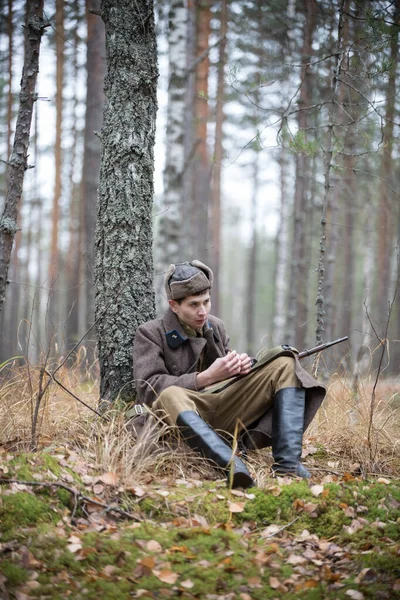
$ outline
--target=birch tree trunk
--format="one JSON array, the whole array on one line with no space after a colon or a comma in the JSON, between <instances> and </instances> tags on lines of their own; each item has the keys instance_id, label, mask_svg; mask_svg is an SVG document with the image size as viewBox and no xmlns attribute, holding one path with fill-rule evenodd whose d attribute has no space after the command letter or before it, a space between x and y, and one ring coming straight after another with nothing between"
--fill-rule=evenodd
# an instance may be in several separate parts
<instances>
[{"instance_id":1,"label":"birch tree trunk","mask_svg":"<svg viewBox=\"0 0 400 600\"><path fill-rule=\"evenodd\" d=\"M188 14L185 0L171 0L169 14L168 43L169 70L167 116L165 147L166 145L166 157L163 177L164 189L160 212L158 220L158 229L156 255L156 293L157 313L161 314L169 306L164 291L164 274L170 263L175 263L181 260L182 213L181 198L185 155L184 148L186 74L186 47Z\"/></svg>"},{"instance_id":2,"label":"birch tree trunk","mask_svg":"<svg viewBox=\"0 0 400 600\"><path fill-rule=\"evenodd\" d=\"M58 324L59 311L58 300L55 288L56 279L59 272L59 233L60 203L62 187L62 148L63 104L64 66L64 4L63 0L56 0L56 15L55 19L57 35L55 36L56 42L56 130L54 151L55 159L54 187L51 220L51 241L48 276L49 284L52 289L50 293L48 321L49 321L49 330L53 335Z\"/></svg>"},{"instance_id":3,"label":"birch tree trunk","mask_svg":"<svg viewBox=\"0 0 400 600\"><path fill-rule=\"evenodd\" d=\"M13 242L18 227L17 222L18 209L22 193L24 174L27 167L27 158L29 142L29 135L35 98L35 88L39 64L40 41L46 25L43 19L43 0L32 0L26 5L30 7L25 34L24 64L21 83L20 104L18 113L12 154L8 162L8 183L4 208L0 221L0 313L4 304L7 276Z\"/></svg>"},{"instance_id":4,"label":"birch tree trunk","mask_svg":"<svg viewBox=\"0 0 400 600\"><path fill-rule=\"evenodd\" d=\"M96 241L95 313L99 348L100 374L100 398L113 401L118 397L132 399L133 390L132 369L132 345L137 326L154 317L155 307L153 286L152 229L153 181L155 128L157 104L156 96L158 73L153 0L102 0L101 14L105 25L107 72L105 83L105 102L101 135L102 145Z\"/></svg>"}]
</instances>

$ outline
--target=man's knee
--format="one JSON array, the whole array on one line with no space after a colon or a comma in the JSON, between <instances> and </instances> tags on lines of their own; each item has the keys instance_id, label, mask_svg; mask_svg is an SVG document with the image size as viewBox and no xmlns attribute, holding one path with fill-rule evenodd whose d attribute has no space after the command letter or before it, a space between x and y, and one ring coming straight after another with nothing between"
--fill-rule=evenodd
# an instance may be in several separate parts
<instances>
[{"instance_id":1,"label":"man's knee","mask_svg":"<svg viewBox=\"0 0 400 600\"><path fill-rule=\"evenodd\" d=\"M266 376L275 392L282 388L289 387L299 387L300 383L296 373L296 362L294 358L290 356L279 356L264 366L263 369Z\"/></svg>"},{"instance_id":2,"label":"man's knee","mask_svg":"<svg viewBox=\"0 0 400 600\"><path fill-rule=\"evenodd\" d=\"M154 403L153 408L155 412L160 414L163 413L167 415L174 424L178 415L185 410L195 410L195 406L193 402L190 398L186 390L177 386L170 386L162 391Z\"/></svg>"}]
</instances>

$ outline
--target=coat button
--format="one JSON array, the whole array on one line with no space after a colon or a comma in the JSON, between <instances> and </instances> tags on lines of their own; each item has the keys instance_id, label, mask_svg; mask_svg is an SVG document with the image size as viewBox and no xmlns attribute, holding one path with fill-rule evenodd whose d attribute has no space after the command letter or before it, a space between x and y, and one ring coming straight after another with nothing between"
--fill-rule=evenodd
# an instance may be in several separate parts
<instances>
[{"instance_id":1,"label":"coat button","mask_svg":"<svg viewBox=\"0 0 400 600\"><path fill-rule=\"evenodd\" d=\"M176 372L177 370L178 372L178 366L177 365L173 365L172 368L172 370Z\"/></svg>"}]
</instances>

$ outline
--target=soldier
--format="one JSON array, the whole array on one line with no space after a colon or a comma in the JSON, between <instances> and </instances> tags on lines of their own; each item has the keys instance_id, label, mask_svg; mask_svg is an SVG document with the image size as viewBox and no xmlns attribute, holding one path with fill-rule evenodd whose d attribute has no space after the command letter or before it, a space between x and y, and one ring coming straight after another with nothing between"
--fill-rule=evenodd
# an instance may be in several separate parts
<instances>
[{"instance_id":1,"label":"soldier","mask_svg":"<svg viewBox=\"0 0 400 600\"><path fill-rule=\"evenodd\" d=\"M229 339L222 320L210 315L210 292L213 282L213 274L210 268L198 260L170 265L165 277L165 289L170 306L163 318L152 320L138 327L134 345L134 375L139 401L149 406L153 412L160 413L168 423L177 426L188 445L228 473L228 481L234 487L252 487L254 482L246 466L215 429L233 434L238 423L243 445L250 450L271 445L274 460L273 473L286 474L309 478L311 474L301 462L303 432L313 418L325 395L325 389L300 366L296 350L287 346L280 346L266 353L257 361L244 353L239 354L229 346Z\"/></svg>"}]
</instances>

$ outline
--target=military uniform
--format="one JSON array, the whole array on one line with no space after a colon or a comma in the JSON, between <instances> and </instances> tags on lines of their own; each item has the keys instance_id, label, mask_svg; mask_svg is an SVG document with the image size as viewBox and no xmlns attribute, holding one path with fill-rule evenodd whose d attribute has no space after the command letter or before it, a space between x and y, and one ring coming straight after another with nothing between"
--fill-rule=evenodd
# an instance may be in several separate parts
<instances>
[{"instance_id":1,"label":"military uniform","mask_svg":"<svg viewBox=\"0 0 400 600\"><path fill-rule=\"evenodd\" d=\"M279 347L263 353L247 373L198 389L199 373L215 373L214 367L226 364L225 358L230 353L229 339L222 321L210 315L201 329L193 330L174 313L186 314L180 307L182 301L200 296L207 298L207 292L212 287L213 277L211 269L197 260L170 266L165 278L165 288L171 307L162 319L156 319L139 326L135 336L133 360L135 381L139 401L147 405L169 423L177 425L188 444L229 474L229 483L234 487L251 487L254 482L247 468L215 430L221 430L232 435L238 430L245 445L250 449L271 445L274 459L273 471L279 473L289 473L302 477L310 477L310 473L300 462L303 432L313 418L325 395L325 389L301 367L295 350L288 347ZM249 370L249 358L245 355L246 366Z\"/></svg>"}]
</instances>

